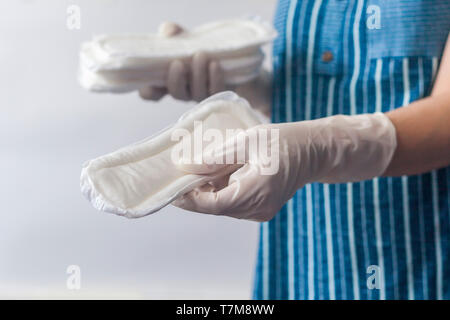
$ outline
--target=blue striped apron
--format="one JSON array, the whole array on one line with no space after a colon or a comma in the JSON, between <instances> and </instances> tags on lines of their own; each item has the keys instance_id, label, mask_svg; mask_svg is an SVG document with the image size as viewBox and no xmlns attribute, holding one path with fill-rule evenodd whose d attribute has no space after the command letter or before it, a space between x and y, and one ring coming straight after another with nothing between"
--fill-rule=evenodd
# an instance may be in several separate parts
<instances>
[{"instance_id":1,"label":"blue striped apron","mask_svg":"<svg viewBox=\"0 0 450 320\"><path fill-rule=\"evenodd\" d=\"M261 224L254 290L254 299L450 299L450 167L423 174L393 178L378 178L364 182L328 185L316 183L307 185L296 193L270 222ZM429 95L450 27L450 0L401 0L281 0L278 5L274 24L279 33L273 47L273 122L286 122L319 118L337 114L358 114L392 110Z\"/></svg>"}]
</instances>

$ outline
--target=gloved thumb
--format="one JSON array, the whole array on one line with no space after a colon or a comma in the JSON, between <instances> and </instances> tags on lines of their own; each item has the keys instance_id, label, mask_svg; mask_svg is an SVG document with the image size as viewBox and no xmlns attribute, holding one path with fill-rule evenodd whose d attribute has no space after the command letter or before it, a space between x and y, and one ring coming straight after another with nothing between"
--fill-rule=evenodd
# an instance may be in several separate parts
<instances>
[{"instance_id":1,"label":"gloved thumb","mask_svg":"<svg viewBox=\"0 0 450 320\"><path fill-rule=\"evenodd\" d=\"M172 22L164 22L162 23L161 23L158 29L158 35L165 37L172 37L181 33L184 31L184 28L177 24Z\"/></svg>"}]
</instances>

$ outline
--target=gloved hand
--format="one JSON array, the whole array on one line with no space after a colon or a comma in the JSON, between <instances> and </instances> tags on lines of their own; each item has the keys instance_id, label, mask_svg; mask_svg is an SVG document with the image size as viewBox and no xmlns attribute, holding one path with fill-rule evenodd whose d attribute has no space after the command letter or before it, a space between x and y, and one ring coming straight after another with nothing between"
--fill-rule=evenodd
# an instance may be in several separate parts
<instances>
[{"instance_id":1,"label":"gloved hand","mask_svg":"<svg viewBox=\"0 0 450 320\"><path fill-rule=\"evenodd\" d=\"M142 98L156 101L160 99L168 93L175 98L187 101L191 100L200 101L213 94L225 90L223 73L218 62L208 58L207 54L198 51L193 57L190 66L186 66L182 61L178 60L172 61L169 67L167 82L166 87L162 88L154 87L140 88L139 93ZM184 31L182 27L176 24L169 22L165 22L160 25L158 35L166 37L175 37Z\"/></svg>"},{"instance_id":2,"label":"gloved hand","mask_svg":"<svg viewBox=\"0 0 450 320\"><path fill-rule=\"evenodd\" d=\"M193 55L191 66L186 66L182 61L176 60L170 64L169 69L166 87L162 88L154 87L147 87L139 90L139 94L143 99L156 101L160 99L168 93L176 99L187 101L191 100L200 101L215 93L226 90L231 90L236 92L241 96L247 99L253 107L259 110L270 118L271 106L271 73L266 70L261 70L261 74L254 80L236 87L226 86L224 82L224 73L218 61L209 59L207 54L203 52L199 52ZM160 25L158 35L166 37L174 37L183 32L185 30L180 26L171 22L165 22Z\"/></svg>"},{"instance_id":3,"label":"gloved hand","mask_svg":"<svg viewBox=\"0 0 450 320\"><path fill-rule=\"evenodd\" d=\"M314 182L335 183L354 182L373 178L382 174L389 164L396 148L396 135L395 128L387 116L381 113L350 116L339 115L315 120L289 123L261 125L245 131L238 141L249 141L258 133L265 132L271 138L267 140L268 149L277 155L269 157L274 161L279 160L278 170L263 174L269 164L263 155L266 150L260 150L262 140L259 140L257 153L253 143L237 143L229 140L221 147L203 154L203 162L199 164L180 163L180 168L188 172L199 174L209 174L222 170L225 166L236 165L239 154L246 159L245 164L232 174L195 190L177 199L173 204L184 209L197 212L228 216L257 221L269 221L295 193L306 184ZM236 164L220 164L224 156L231 155Z\"/></svg>"}]
</instances>

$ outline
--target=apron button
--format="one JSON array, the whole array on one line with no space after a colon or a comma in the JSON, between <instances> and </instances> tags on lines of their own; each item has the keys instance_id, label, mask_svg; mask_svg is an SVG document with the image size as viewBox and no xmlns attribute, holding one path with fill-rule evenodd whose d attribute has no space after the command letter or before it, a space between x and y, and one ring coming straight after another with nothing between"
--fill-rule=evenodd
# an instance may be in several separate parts
<instances>
[{"instance_id":1,"label":"apron button","mask_svg":"<svg viewBox=\"0 0 450 320\"><path fill-rule=\"evenodd\" d=\"M328 62L332 61L334 57L333 56L332 52L328 51L325 51L322 55L322 61L324 62Z\"/></svg>"}]
</instances>

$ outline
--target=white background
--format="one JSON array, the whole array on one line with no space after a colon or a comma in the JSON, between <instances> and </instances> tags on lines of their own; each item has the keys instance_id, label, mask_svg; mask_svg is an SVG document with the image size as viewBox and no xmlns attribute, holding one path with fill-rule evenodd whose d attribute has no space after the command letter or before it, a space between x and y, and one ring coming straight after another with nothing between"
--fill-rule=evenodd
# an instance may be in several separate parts
<instances>
[{"instance_id":1,"label":"white background","mask_svg":"<svg viewBox=\"0 0 450 320\"><path fill-rule=\"evenodd\" d=\"M94 33L125 32L154 32L161 21L172 20L188 27L221 18L231 18L257 14L271 22L275 6L275 0L158 0L60 1L17 0L0 2L0 169L0 298L251 298L259 226L255 223L191 213L170 206L153 215L135 221L94 210L79 192L80 169L83 162L144 138L167 126L192 105L166 98L157 104L140 100L136 93L121 95L97 94L84 91L75 81L80 42L89 40ZM81 267L81 288L78 292L66 289L66 268L73 264ZM67 7L76 3L81 9L81 30L71 30L66 27Z\"/></svg>"}]
</instances>

